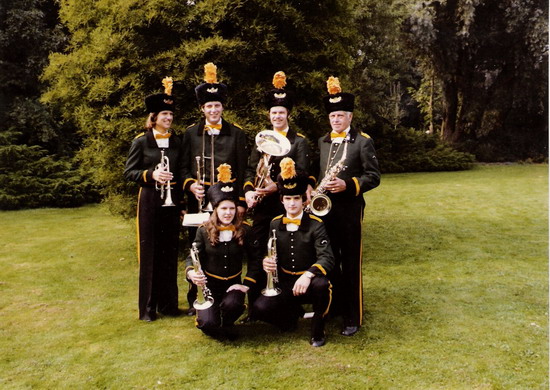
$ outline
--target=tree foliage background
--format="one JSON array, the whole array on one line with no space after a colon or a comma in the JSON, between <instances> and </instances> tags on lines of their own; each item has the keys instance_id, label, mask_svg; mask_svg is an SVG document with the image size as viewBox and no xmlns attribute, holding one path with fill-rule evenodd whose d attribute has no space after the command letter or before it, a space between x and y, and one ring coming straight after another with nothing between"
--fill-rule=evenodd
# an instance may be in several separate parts
<instances>
[{"instance_id":1,"label":"tree foliage background","mask_svg":"<svg viewBox=\"0 0 550 390\"><path fill-rule=\"evenodd\" d=\"M218 79L228 85L230 90L225 117L240 124L251 135L269 126L262 98L275 72L282 69L288 76L288 89L295 91L299 100L290 122L313 142L329 129L321 99L326 93L325 81L330 74L339 77L344 90L357 94L357 107L353 122L374 137L383 172L464 169L472 165L473 154L481 161L545 159L547 154L547 3L538 1L454 0L443 1L381 0L302 1L218 0L187 1L161 0L10 0L1 13L12 8L12 17L24 17L18 11L35 7L42 13L42 24L30 21L13 28L4 22L0 42L6 48L8 34L14 42L29 40L26 51L17 56L2 54L2 66L35 69L30 83L37 91L20 90L21 77L11 77L14 89L2 88L3 100L13 103L7 113L28 108L19 99L31 96L40 121L32 123L26 136L0 138L8 145L49 146L48 153L73 158L69 166L80 166L79 174L89 175L113 208L125 212L134 186L124 182L121 174L131 139L141 131L145 117L143 97L161 89L160 79L169 75L175 79L174 93L179 106L174 127L180 134L200 116L193 90L202 79L203 65L213 61L218 67ZM41 42L40 50L30 50L37 41ZM28 34L18 37L16 32L26 30ZM43 71L40 82L35 78ZM42 93L41 103L35 98Z\"/></svg>"}]
</instances>

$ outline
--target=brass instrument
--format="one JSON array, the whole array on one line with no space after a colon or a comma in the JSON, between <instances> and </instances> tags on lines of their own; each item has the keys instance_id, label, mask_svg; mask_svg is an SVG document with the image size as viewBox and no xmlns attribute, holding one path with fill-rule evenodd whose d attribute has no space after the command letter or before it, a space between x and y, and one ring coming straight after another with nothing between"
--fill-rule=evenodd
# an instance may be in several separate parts
<instances>
[{"instance_id":1,"label":"brass instrument","mask_svg":"<svg viewBox=\"0 0 550 390\"><path fill-rule=\"evenodd\" d=\"M210 184L213 185L214 169L214 136L210 135L211 139L210 156L206 156L205 150L206 150L206 138L209 127L205 126L202 137L202 154L195 156L197 169L196 177L198 183L203 187L206 183L206 160L210 160ZM213 211L212 203L208 203L205 208L206 192L205 195L202 199L198 200L199 209L198 213L190 213L184 215L182 225L188 227L198 227L207 221Z\"/></svg>"},{"instance_id":2,"label":"brass instrument","mask_svg":"<svg viewBox=\"0 0 550 390\"><path fill-rule=\"evenodd\" d=\"M274 272L267 272L267 283L266 288L261 291L262 295L269 297L277 296L281 293L281 289L275 286L278 281L278 274L276 269ZM276 241L276 231L274 228L272 231L272 236L269 238L267 246L268 246L268 252L267 256L273 258L276 262L277 258Z\"/></svg>"},{"instance_id":3,"label":"brass instrument","mask_svg":"<svg viewBox=\"0 0 550 390\"><path fill-rule=\"evenodd\" d=\"M263 130L256 135L255 140L257 148L262 154L257 166L254 184L255 189L264 188L273 182L270 175L271 169L273 163L271 157L274 156L284 156L290 151L291 147L290 141L284 136L273 130ZM262 201L263 195L256 195L255 200L258 202Z\"/></svg>"},{"instance_id":4,"label":"brass instrument","mask_svg":"<svg viewBox=\"0 0 550 390\"><path fill-rule=\"evenodd\" d=\"M316 195L312 197L310 204L305 207L304 211L312 213L317 216L325 216L330 212L332 205L330 198L325 193L327 184L336 178L338 174L348 167L344 164L346 158L348 141L343 140L344 145L344 149L342 153L342 156L337 163L330 167L321 181L314 191Z\"/></svg>"},{"instance_id":5,"label":"brass instrument","mask_svg":"<svg viewBox=\"0 0 550 390\"><path fill-rule=\"evenodd\" d=\"M171 185L170 181L168 181L159 185L159 183L155 181L155 186L156 190L160 190L160 198L165 200L162 207L171 207L176 205L172 202L171 191ZM161 159L160 163L156 165L155 170L159 170L167 172L170 172L169 159L168 157L164 155L164 148L161 151ZM166 198L164 197L166 192Z\"/></svg>"},{"instance_id":6,"label":"brass instrument","mask_svg":"<svg viewBox=\"0 0 550 390\"><path fill-rule=\"evenodd\" d=\"M213 305L214 299L211 292L206 285L202 286L197 285L197 298L193 304L193 307L197 310L203 310L207 309ZM198 249L196 243L193 243L190 253L192 258L193 268L196 273L203 273L200 262Z\"/></svg>"}]
</instances>

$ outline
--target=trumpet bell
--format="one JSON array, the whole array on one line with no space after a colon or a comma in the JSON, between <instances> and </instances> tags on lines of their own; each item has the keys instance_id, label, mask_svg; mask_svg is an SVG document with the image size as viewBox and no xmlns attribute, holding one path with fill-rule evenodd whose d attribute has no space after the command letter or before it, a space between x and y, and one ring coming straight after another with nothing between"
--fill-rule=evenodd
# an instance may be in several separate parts
<instances>
[{"instance_id":1,"label":"trumpet bell","mask_svg":"<svg viewBox=\"0 0 550 390\"><path fill-rule=\"evenodd\" d=\"M326 215L330 212L332 205L330 198L324 194L320 194L313 197L311 201L310 208L311 212L315 215L320 217Z\"/></svg>"},{"instance_id":2,"label":"trumpet bell","mask_svg":"<svg viewBox=\"0 0 550 390\"><path fill-rule=\"evenodd\" d=\"M193 306L196 310L204 310L210 308L213 304L214 301L212 297L209 297L205 299L204 302L200 302L197 300L194 301Z\"/></svg>"},{"instance_id":3,"label":"trumpet bell","mask_svg":"<svg viewBox=\"0 0 550 390\"><path fill-rule=\"evenodd\" d=\"M270 297L277 296L281 293L281 289L276 287L274 288L266 288L261 291L261 293L263 296Z\"/></svg>"},{"instance_id":4,"label":"trumpet bell","mask_svg":"<svg viewBox=\"0 0 550 390\"><path fill-rule=\"evenodd\" d=\"M259 151L267 154L273 156L284 156L290 151L291 147L290 141L284 136L272 130L263 130L258 133L255 138L255 142Z\"/></svg>"}]
</instances>

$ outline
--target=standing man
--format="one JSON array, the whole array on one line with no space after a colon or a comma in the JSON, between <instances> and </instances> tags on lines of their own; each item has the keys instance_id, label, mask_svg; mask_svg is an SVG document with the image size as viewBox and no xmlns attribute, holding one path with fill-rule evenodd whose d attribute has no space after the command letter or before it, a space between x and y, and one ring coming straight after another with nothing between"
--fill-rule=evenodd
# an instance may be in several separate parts
<instances>
[{"instance_id":1,"label":"standing man","mask_svg":"<svg viewBox=\"0 0 550 390\"><path fill-rule=\"evenodd\" d=\"M276 244L276 257L266 257L263 261L264 271L278 274L280 296L260 296L254 303L251 314L252 318L267 322L277 326L282 330L292 330L296 327L298 319L303 311L301 304L312 303L314 314L312 319L310 344L316 348L325 345L325 319L330 308L332 292L330 282L326 275L334 267L334 258L325 227L321 219L302 211L309 179L295 170L294 162L289 158L284 158L281 162L281 171L277 183L285 213L273 219L269 228L275 232Z\"/></svg>"},{"instance_id":2,"label":"standing man","mask_svg":"<svg viewBox=\"0 0 550 390\"><path fill-rule=\"evenodd\" d=\"M183 136L185 181L184 188L188 195L188 213L195 213L199 212L199 203L206 207L204 199L206 190L215 183L216 173L214 168L226 163L232 167L233 175L232 180L238 189L238 212L242 215L245 211L245 201L243 191L243 186L248 157L245 134L241 128L224 120L222 115L227 97L227 85L217 82L217 68L213 63L209 63L204 66L205 72L204 82L195 88L195 94L201 110L204 116L195 124L187 128ZM189 228L189 241L193 242L198 228ZM196 293L192 288L188 297L191 309ZM201 177L197 177L197 160L200 166ZM190 314L194 314L194 310L190 309Z\"/></svg>"},{"instance_id":3,"label":"standing man","mask_svg":"<svg viewBox=\"0 0 550 390\"><path fill-rule=\"evenodd\" d=\"M273 80L274 89L269 90L266 94L265 101L273 131L287 138L290 143L290 150L284 156L265 156L255 145L252 150L245 180L244 189L247 205L251 211L253 223L249 238L260 248L261 253L265 253L270 231L269 226L272 219L276 216L282 214L284 210L277 191L277 177L280 172L280 162L285 157L289 157L294 160L297 170L308 174L310 166L310 149L306 138L295 130L289 127L289 117L294 104L294 97L291 91L285 90L286 82L286 76L284 72L280 71L275 73ZM258 164L263 160L270 167L266 185L257 189L254 184L256 180ZM249 293L249 301L251 305L260 292L253 288ZM265 286L265 275L262 274L256 287ZM313 187L308 186L308 198ZM313 185L315 180L311 177L310 181Z\"/></svg>"},{"instance_id":4,"label":"standing man","mask_svg":"<svg viewBox=\"0 0 550 390\"><path fill-rule=\"evenodd\" d=\"M320 152L320 182L333 166L341 160L345 149L346 155L342 162L347 167L326 183L325 190L332 203L332 208L323 219L327 228L335 258L335 268L330 276L334 286L334 296L333 309L343 317L342 335L351 336L357 332L362 323L363 312L362 291L362 222L365 203L363 193L379 186L380 174L373 141L370 136L351 126L354 107L354 95L342 92L338 79L331 76L327 82L329 95L323 99L332 130L329 134L319 139L318 144Z\"/></svg>"}]
</instances>

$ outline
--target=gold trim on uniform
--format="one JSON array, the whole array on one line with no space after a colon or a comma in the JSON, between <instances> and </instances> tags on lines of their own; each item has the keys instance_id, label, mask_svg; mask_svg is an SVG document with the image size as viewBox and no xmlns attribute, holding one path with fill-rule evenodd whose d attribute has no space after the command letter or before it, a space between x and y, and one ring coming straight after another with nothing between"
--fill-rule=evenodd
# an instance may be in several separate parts
<instances>
[{"instance_id":1,"label":"gold trim on uniform","mask_svg":"<svg viewBox=\"0 0 550 390\"><path fill-rule=\"evenodd\" d=\"M354 181L356 188L356 196L359 196L360 192L360 186L357 178L356 177L352 177L353 182Z\"/></svg>"},{"instance_id":2,"label":"gold trim on uniform","mask_svg":"<svg viewBox=\"0 0 550 390\"><path fill-rule=\"evenodd\" d=\"M146 169L144 172L143 170L142 177L144 182L147 182L146 176L148 171Z\"/></svg>"},{"instance_id":3,"label":"gold trim on uniform","mask_svg":"<svg viewBox=\"0 0 550 390\"><path fill-rule=\"evenodd\" d=\"M226 280L224 281L230 280L237 277L242 274L242 270L236 274L232 276L228 277L223 277L204 271L205 274L212 277L217 278L215 279Z\"/></svg>"},{"instance_id":4,"label":"gold trim on uniform","mask_svg":"<svg viewBox=\"0 0 550 390\"><path fill-rule=\"evenodd\" d=\"M318 217L314 215L310 214L309 216L310 218L319 222L323 222L322 219L321 219Z\"/></svg>"},{"instance_id":5,"label":"gold trim on uniform","mask_svg":"<svg viewBox=\"0 0 550 390\"><path fill-rule=\"evenodd\" d=\"M304 274L307 270L303 271L295 272L284 269L286 268L281 267L282 271L288 274L294 275L297 276L295 275L300 275Z\"/></svg>"},{"instance_id":6,"label":"gold trim on uniform","mask_svg":"<svg viewBox=\"0 0 550 390\"><path fill-rule=\"evenodd\" d=\"M249 277L245 277L244 280L248 280L254 283L256 283L256 279L255 281L254 279Z\"/></svg>"},{"instance_id":7,"label":"gold trim on uniform","mask_svg":"<svg viewBox=\"0 0 550 390\"><path fill-rule=\"evenodd\" d=\"M312 266L316 267L321 271L323 275L327 275L327 272L326 271L321 265L317 264L313 264Z\"/></svg>"},{"instance_id":8,"label":"gold trim on uniform","mask_svg":"<svg viewBox=\"0 0 550 390\"><path fill-rule=\"evenodd\" d=\"M361 135L368 139L372 138L366 133L362 132L361 132L360 133Z\"/></svg>"}]
</instances>

